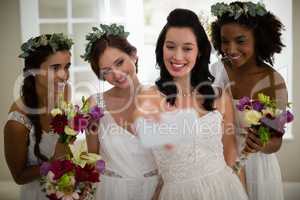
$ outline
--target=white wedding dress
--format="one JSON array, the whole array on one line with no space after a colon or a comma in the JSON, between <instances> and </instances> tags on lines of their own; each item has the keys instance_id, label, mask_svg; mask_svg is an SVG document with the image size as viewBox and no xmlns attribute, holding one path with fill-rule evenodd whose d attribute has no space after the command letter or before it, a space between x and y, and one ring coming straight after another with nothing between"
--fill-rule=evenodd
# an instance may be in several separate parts
<instances>
[{"instance_id":1,"label":"white wedding dress","mask_svg":"<svg viewBox=\"0 0 300 200\"><path fill-rule=\"evenodd\" d=\"M222 138L222 116L219 111L212 111L201 117L196 119L192 126L187 127L191 130L193 139L189 142L178 143L171 149L167 149L162 146L153 148L153 150L159 170L164 182L160 195L160 200L244 200L248 199L245 191L240 181L230 167L229 168L224 160ZM149 123L157 123L155 122L149 122L141 117L136 120L135 125L137 127ZM183 109L179 112L197 112L193 109ZM173 121L175 124L180 122ZM172 112L166 113L172 115Z\"/></svg>"},{"instance_id":2,"label":"white wedding dress","mask_svg":"<svg viewBox=\"0 0 300 200\"><path fill-rule=\"evenodd\" d=\"M251 154L246 161L245 166L247 188L249 200L284 200L283 192L283 188L280 167L275 153L270 154L266 154L258 152ZM240 153L245 145L245 139L246 133L245 128L246 126L241 112L239 112L235 105L238 103L238 99L233 99L235 114L236 137L239 151ZM211 74L216 77L214 85L224 88L230 82L223 64L219 62L211 66Z\"/></svg>"},{"instance_id":3,"label":"white wedding dress","mask_svg":"<svg viewBox=\"0 0 300 200\"><path fill-rule=\"evenodd\" d=\"M33 126L32 125L28 117L21 113L16 111L14 111L8 114L8 120L13 120L18 122L22 124L27 128L30 130L29 135L29 142L27 156L27 165L28 167L41 164L41 163L35 155L34 152L35 139ZM23 185L21 187L20 196L20 200L47 200L46 193L45 193L41 191L42 189L40 185L39 179L36 180L31 182ZM43 132L41 141L39 145L40 149L40 152L48 158L50 158L53 156L58 136L55 134Z\"/></svg>"},{"instance_id":4,"label":"white wedding dress","mask_svg":"<svg viewBox=\"0 0 300 200\"><path fill-rule=\"evenodd\" d=\"M145 149L141 144L138 138L123 128L118 125L110 114L105 108L105 104L102 93L97 93L96 98L99 106L105 109L104 117L100 119L100 130L98 135L100 146L100 154L105 161L106 167L104 174L101 177L96 190L96 200L150 200L152 197L156 188L159 179L158 176L157 169L153 155L150 149Z\"/></svg>"}]
</instances>

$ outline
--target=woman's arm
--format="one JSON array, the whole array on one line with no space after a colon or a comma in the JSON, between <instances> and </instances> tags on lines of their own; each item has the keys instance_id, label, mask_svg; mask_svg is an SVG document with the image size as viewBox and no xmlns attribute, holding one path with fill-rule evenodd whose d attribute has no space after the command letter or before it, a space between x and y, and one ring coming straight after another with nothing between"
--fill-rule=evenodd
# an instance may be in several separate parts
<instances>
[{"instance_id":1,"label":"woman's arm","mask_svg":"<svg viewBox=\"0 0 300 200\"><path fill-rule=\"evenodd\" d=\"M15 121L8 121L4 128L4 144L5 156L7 164L15 182L20 185L28 183L40 177L40 169L39 165L31 166L30 167L26 166L27 162L27 156L29 139L28 138L29 130L23 125Z\"/></svg>"},{"instance_id":2,"label":"woman's arm","mask_svg":"<svg viewBox=\"0 0 300 200\"><path fill-rule=\"evenodd\" d=\"M223 90L223 93L221 97L217 101L217 108L223 115L223 135L222 139L224 150L224 157L226 162L228 166L233 166L237 158L237 149L235 137L234 120L234 116L232 103L232 99L228 91Z\"/></svg>"},{"instance_id":3,"label":"woman's arm","mask_svg":"<svg viewBox=\"0 0 300 200\"><path fill-rule=\"evenodd\" d=\"M223 93L221 98L217 100L217 108L223 115L223 135L222 140L224 148L224 157L226 162L228 166L232 167L235 163L237 159L238 154L237 149L236 139L235 136L234 115L232 102L232 98L229 90L223 90ZM246 180L244 168L243 167L238 175L238 176L245 189L246 189Z\"/></svg>"},{"instance_id":4,"label":"woman's arm","mask_svg":"<svg viewBox=\"0 0 300 200\"><path fill-rule=\"evenodd\" d=\"M272 70L272 71L269 76L270 84L270 86L265 88L261 91L255 93L256 95L261 92L269 96L274 100L275 100L278 108L282 110L285 110L288 102L288 94L285 82L281 75L277 72ZM263 145L260 141L257 131L250 129L248 129L248 135L247 133L245 152L256 153L254 152L259 152L259 151L266 154L269 154L277 152L280 148L282 143L282 137L271 137L271 138L267 144Z\"/></svg>"}]
</instances>

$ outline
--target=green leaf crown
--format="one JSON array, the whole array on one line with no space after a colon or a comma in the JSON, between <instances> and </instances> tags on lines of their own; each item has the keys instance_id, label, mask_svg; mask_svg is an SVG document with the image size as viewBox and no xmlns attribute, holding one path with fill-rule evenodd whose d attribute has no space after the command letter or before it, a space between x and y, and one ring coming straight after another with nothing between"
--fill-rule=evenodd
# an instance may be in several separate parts
<instances>
[{"instance_id":1,"label":"green leaf crown","mask_svg":"<svg viewBox=\"0 0 300 200\"><path fill-rule=\"evenodd\" d=\"M267 11L263 3L259 2L258 3L248 2L240 2L243 4L239 5L234 3L229 4L223 3L217 3L211 6L211 11L212 15L217 17L219 18L223 16L224 14L228 14L230 17L234 17L235 20L239 18L240 16L244 15L253 17L258 16L262 16L266 14L268 12Z\"/></svg>"},{"instance_id":2,"label":"green leaf crown","mask_svg":"<svg viewBox=\"0 0 300 200\"><path fill-rule=\"evenodd\" d=\"M64 49L69 50L74 43L72 40L62 33L54 33L52 34L44 34L34 38L30 38L29 40L25 42L21 45L21 49L22 53L18 56L21 58L26 58L32 53L42 46L50 46L54 54L57 50L62 49Z\"/></svg>"},{"instance_id":3,"label":"green leaf crown","mask_svg":"<svg viewBox=\"0 0 300 200\"><path fill-rule=\"evenodd\" d=\"M128 38L126 37L130 34L127 32L125 32L124 27L124 26L113 23L114 24L108 25L104 24L100 24L100 27L92 27L92 32L90 32L87 36L86 34L86 39L88 42L86 46L84 55L81 55L81 59L82 58L86 61L91 62L91 54L92 48L95 42L100 39L104 36L110 36L110 35L119 37L124 38Z\"/></svg>"}]
</instances>

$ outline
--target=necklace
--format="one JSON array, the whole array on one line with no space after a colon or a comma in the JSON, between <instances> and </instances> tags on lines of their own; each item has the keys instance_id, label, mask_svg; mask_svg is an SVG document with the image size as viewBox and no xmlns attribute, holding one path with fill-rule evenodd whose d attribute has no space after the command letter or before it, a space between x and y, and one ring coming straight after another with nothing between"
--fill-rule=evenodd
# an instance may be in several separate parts
<instances>
[{"instance_id":1,"label":"necklace","mask_svg":"<svg viewBox=\"0 0 300 200\"><path fill-rule=\"evenodd\" d=\"M185 97L190 97L194 95L194 90L189 93L181 93L180 96Z\"/></svg>"}]
</instances>

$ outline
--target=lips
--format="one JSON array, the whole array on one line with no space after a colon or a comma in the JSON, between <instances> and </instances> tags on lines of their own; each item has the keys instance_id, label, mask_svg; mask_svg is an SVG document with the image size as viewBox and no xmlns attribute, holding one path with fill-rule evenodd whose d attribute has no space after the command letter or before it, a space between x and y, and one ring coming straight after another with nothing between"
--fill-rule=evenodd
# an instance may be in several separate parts
<instances>
[{"instance_id":1,"label":"lips","mask_svg":"<svg viewBox=\"0 0 300 200\"><path fill-rule=\"evenodd\" d=\"M241 55L227 55L228 58L233 61L237 60L241 58Z\"/></svg>"},{"instance_id":2,"label":"lips","mask_svg":"<svg viewBox=\"0 0 300 200\"><path fill-rule=\"evenodd\" d=\"M170 62L171 66L173 71L179 71L183 69L186 65L185 63L178 63Z\"/></svg>"},{"instance_id":3,"label":"lips","mask_svg":"<svg viewBox=\"0 0 300 200\"><path fill-rule=\"evenodd\" d=\"M127 80L126 76L123 76L123 77L115 81L119 84L122 84L126 82Z\"/></svg>"}]
</instances>

